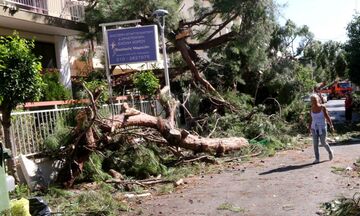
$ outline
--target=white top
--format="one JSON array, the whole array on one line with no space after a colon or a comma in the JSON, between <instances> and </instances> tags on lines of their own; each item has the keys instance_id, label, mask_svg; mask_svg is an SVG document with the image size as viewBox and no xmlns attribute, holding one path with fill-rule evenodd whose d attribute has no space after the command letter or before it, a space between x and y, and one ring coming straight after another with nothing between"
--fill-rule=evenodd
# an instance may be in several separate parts
<instances>
[{"instance_id":1,"label":"white top","mask_svg":"<svg viewBox=\"0 0 360 216\"><path fill-rule=\"evenodd\" d=\"M311 128L311 129L316 130L318 130L319 135L323 134L322 133L323 128L324 129L326 130L326 125L325 116L323 110L321 110L321 111L317 113L311 112L312 121Z\"/></svg>"}]
</instances>

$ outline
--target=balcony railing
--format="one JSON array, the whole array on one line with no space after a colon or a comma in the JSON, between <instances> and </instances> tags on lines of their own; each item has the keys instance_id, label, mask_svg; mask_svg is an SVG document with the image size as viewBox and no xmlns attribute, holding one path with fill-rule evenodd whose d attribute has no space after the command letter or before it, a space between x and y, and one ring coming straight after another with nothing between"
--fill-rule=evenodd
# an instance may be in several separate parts
<instances>
[{"instance_id":1,"label":"balcony railing","mask_svg":"<svg viewBox=\"0 0 360 216\"><path fill-rule=\"evenodd\" d=\"M3 4L15 6L21 9L29 11L36 13L52 16L61 18L80 22L84 20L84 13L85 4L83 1L69 0L0 0Z\"/></svg>"}]
</instances>

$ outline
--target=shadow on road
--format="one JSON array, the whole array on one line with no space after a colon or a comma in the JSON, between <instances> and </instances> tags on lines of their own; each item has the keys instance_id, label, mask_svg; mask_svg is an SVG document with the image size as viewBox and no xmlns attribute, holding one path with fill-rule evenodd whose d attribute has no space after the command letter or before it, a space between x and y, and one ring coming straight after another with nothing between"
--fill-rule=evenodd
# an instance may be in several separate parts
<instances>
[{"instance_id":1,"label":"shadow on road","mask_svg":"<svg viewBox=\"0 0 360 216\"><path fill-rule=\"evenodd\" d=\"M307 164L295 165L291 165L287 166L274 169L264 172L258 174L261 175L265 175L277 172L284 172L293 170L300 169L312 166L313 165L317 165L313 163L305 163ZM326 162L324 161L320 161L322 162L318 162L321 163Z\"/></svg>"}]
</instances>

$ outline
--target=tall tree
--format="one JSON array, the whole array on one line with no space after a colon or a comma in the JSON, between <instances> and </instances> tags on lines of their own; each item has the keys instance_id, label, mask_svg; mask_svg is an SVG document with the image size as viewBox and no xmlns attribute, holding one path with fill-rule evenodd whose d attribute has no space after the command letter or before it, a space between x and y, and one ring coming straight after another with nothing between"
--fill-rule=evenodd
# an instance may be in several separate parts
<instances>
[{"instance_id":1,"label":"tall tree","mask_svg":"<svg viewBox=\"0 0 360 216\"><path fill-rule=\"evenodd\" d=\"M333 41L329 41L322 43L319 41L313 41L305 50L301 60L302 64L311 64L312 67L314 67L314 79L318 81L318 82L333 81L337 78L343 78L346 76L345 72L347 68L347 63L345 57L345 50L343 49L343 45L339 42Z\"/></svg>"},{"instance_id":2,"label":"tall tree","mask_svg":"<svg viewBox=\"0 0 360 216\"><path fill-rule=\"evenodd\" d=\"M349 40L346 42L345 47L348 63L349 73L349 77L351 81L359 85L360 83L360 15L354 15L352 21L348 24L347 29L347 33Z\"/></svg>"},{"instance_id":3,"label":"tall tree","mask_svg":"<svg viewBox=\"0 0 360 216\"><path fill-rule=\"evenodd\" d=\"M0 37L0 111L2 115L1 122L4 130L5 144L7 148L12 149L11 132L10 128L11 126L11 112L19 104L35 100L39 98L42 84L41 74L40 76L41 67L41 63L39 60L31 51L34 47L33 41L30 41L20 38L16 33L11 36L4 37ZM14 161L10 159L8 162L10 173L16 177L16 169Z\"/></svg>"}]
</instances>

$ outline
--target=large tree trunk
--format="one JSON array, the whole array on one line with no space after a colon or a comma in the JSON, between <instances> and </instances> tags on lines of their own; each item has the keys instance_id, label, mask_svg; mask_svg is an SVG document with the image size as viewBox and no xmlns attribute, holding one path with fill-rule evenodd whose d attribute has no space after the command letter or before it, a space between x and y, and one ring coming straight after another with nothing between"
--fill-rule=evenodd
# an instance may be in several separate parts
<instances>
[{"instance_id":1,"label":"large tree trunk","mask_svg":"<svg viewBox=\"0 0 360 216\"><path fill-rule=\"evenodd\" d=\"M238 150L247 146L248 144L247 140L243 138L239 137L221 138L205 138L189 134L189 132L183 129L178 129L173 127L174 124L168 119L163 119L139 112L135 112L132 110L126 112L130 113L134 113L134 115L129 116L123 113L115 116L113 125L110 120L105 121L101 128L105 131L110 132L111 130L133 126L137 126L148 127L158 130L161 134L167 141L169 145L191 150L198 152L215 153L220 154ZM133 108L128 108L128 110Z\"/></svg>"},{"instance_id":2,"label":"large tree trunk","mask_svg":"<svg viewBox=\"0 0 360 216\"><path fill-rule=\"evenodd\" d=\"M12 145L11 134L11 110L5 109L1 109L2 111L2 118L1 122L3 127L4 135L5 146L8 150L9 148L14 156L15 153ZM16 161L13 156L11 158L7 160L7 164L8 172L14 177L17 182L19 182L19 179L16 170Z\"/></svg>"}]
</instances>

